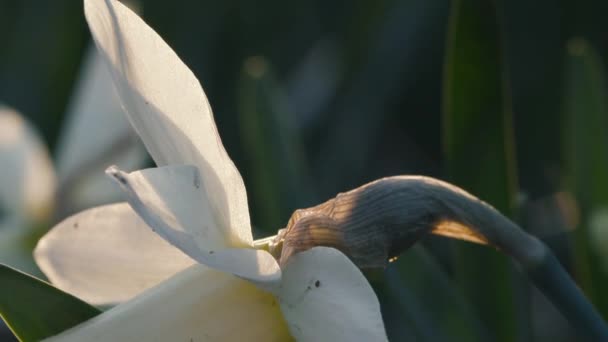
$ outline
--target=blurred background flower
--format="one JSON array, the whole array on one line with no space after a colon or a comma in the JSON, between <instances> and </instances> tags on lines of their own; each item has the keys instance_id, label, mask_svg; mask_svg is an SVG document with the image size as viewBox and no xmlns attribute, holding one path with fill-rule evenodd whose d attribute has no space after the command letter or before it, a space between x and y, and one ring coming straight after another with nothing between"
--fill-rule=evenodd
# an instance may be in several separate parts
<instances>
[{"instance_id":1,"label":"blurred background flower","mask_svg":"<svg viewBox=\"0 0 608 342\"><path fill-rule=\"evenodd\" d=\"M38 239L59 219L78 210L99 204L114 202L122 198L104 172L108 165L115 163L123 165L127 169L134 169L147 162L147 153L128 123L119 104L111 79L96 50L90 49L86 57L68 107L62 135L58 139L57 162L53 163L47 145L33 125L24 115L9 107L0 107L0 160L2 167L0 182L0 207L2 211L0 218L0 262L37 276L42 275L33 260L32 251Z\"/></svg>"},{"instance_id":2,"label":"blurred background flower","mask_svg":"<svg viewBox=\"0 0 608 342\"><path fill-rule=\"evenodd\" d=\"M31 256L31 252L37 240L35 232L41 229L40 225L47 223L53 211L55 188L55 175L48 151L44 143L31 125L17 111L3 106L0 110L0 162L2 166L2 177L0 177L0 204L2 208L2 215L0 219L0 262L8 264L31 273L39 274Z\"/></svg>"}]
</instances>

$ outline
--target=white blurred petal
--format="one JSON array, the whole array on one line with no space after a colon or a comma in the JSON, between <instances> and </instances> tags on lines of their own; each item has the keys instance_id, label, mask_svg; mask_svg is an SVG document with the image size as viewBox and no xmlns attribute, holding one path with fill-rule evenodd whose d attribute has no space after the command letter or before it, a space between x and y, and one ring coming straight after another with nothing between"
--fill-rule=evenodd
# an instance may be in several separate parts
<instances>
[{"instance_id":1,"label":"white blurred petal","mask_svg":"<svg viewBox=\"0 0 608 342\"><path fill-rule=\"evenodd\" d=\"M37 133L20 114L9 108L0 106L0 208L9 211L9 215L20 215L32 221L47 220L52 210L55 187L55 173L46 146Z\"/></svg>"},{"instance_id":2,"label":"white blurred petal","mask_svg":"<svg viewBox=\"0 0 608 342\"><path fill-rule=\"evenodd\" d=\"M186 254L200 263L269 286L280 281L281 271L274 257L265 251L244 248L236 249L228 248L221 238L222 231L215 223L206 210L206 198L197 191L200 184L197 167L188 165L178 165L155 168L138 171L128 174L115 168L108 169L108 174L114 178L124 191L128 201L134 209L154 231Z\"/></svg>"},{"instance_id":3,"label":"white blurred petal","mask_svg":"<svg viewBox=\"0 0 608 342\"><path fill-rule=\"evenodd\" d=\"M292 335L299 341L387 341L378 300L373 290L358 268L343 254L332 248L316 247L310 250L294 255L283 270L283 280L281 292L279 293L281 308L290 328Z\"/></svg>"},{"instance_id":4,"label":"white blurred petal","mask_svg":"<svg viewBox=\"0 0 608 342\"><path fill-rule=\"evenodd\" d=\"M273 296L258 289L244 280L206 268L200 265L195 265L129 301L113 308L92 319L48 340L51 341L289 341L291 338L278 306Z\"/></svg>"},{"instance_id":5,"label":"white blurred petal","mask_svg":"<svg viewBox=\"0 0 608 342\"><path fill-rule=\"evenodd\" d=\"M110 305L125 301L193 264L193 260L152 232L127 203L119 203L90 209L69 217L58 224L39 241L34 253L36 260L40 267L54 285L94 305Z\"/></svg>"},{"instance_id":6,"label":"white blurred petal","mask_svg":"<svg viewBox=\"0 0 608 342\"><path fill-rule=\"evenodd\" d=\"M195 76L166 43L132 11L114 0L85 0L85 14L95 42L109 65L116 87L129 119L158 166L173 164L192 164L197 166L201 173L200 191L207 196L212 209L212 213L218 225L232 231L230 236L233 246L250 245L252 241L246 192L240 174L225 151L217 131L210 106L201 86Z\"/></svg>"},{"instance_id":7,"label":"white blurred petal","mask_svg":"<svg viewBox=\"0 0 608 342\"><path fill-rule=\"evenodd\" d=\"M139 169L146 160L147 154L143 146L126 118L115 90L112 78L97 49L93 45L86 55L74 93L70 101L64 126L58 144L57 162L58 175L64 196L62 200L67 201L70 206L77 206L71 210L117 201L121 195L104 175L104 171L108 165L115 164L127 169Z\"/></svg>"}]
</instances>

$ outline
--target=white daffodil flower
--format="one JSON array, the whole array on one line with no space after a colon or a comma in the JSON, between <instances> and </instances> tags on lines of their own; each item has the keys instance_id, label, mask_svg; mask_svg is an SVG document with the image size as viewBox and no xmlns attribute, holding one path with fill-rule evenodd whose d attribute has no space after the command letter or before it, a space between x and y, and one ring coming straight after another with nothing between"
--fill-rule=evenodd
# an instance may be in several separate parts
<instances>
[{"instance_id":1,"label":"white daffodil flower","mask_svg":"<svg viewBox=\"0 0 608 342\"><path fill-rule=\"evenodd\" d=\"M115 163L125 167L140 167L147 160L147 154L124 116L110 75L96 48L92 47L86 57L66 115L67 119L60 136L56 171L50 157L47 145L29 122L18 112L7 107L0 107L0 164L2 168L0 174L0 262L34 275L41 274L32 257L32 250L37 239L51 224L52 220L86 207L114 202L120 198L121 194L104 174L107 163Z\"/></svg>"},{"instance_id":2,"label":"white daffodil flower","mask_svg":"<svg viewBox=\"0 0 608 342\"><path fill-rule=\"evenodd\" d=\"M116 204L87 210L62 222L41 240L35 252L37 261L55 284L94 303L119 302L132 295L136 296L85 322L50 339L60 341L277 341L295 338L302 341L385 341L386 337L375 293L358 268L343 254L332 248L319 247L294 255L282 270L273 256L265 250L255 248L264 244L252 238L246 192L241 176L222 145L208 101L197 79L163 40L136 15L115 0L85 0L85 14L95 42L108 64L129 120L159 167L128 173L112 168L107 171L124 190L129 204Z\"/></svg>"}]
</instances>

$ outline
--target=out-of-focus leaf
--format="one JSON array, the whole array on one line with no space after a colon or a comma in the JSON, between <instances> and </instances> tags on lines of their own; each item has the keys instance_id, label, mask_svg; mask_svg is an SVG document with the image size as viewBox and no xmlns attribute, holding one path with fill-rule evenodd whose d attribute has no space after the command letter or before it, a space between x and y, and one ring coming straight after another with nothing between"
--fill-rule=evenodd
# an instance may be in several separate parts
<instances>
[{"instance_id":1,"label":"out-of-focus leaf","mask_svg":"<svg viewBox=\"0 0 608 342\"><path fill-rule=\"evenodd\" d=\"M373 152L383 133L382 129L392 113L389 107L419 85L418 80L423 77L430 55L437 55L432 39L444 33L436 24L444 22L446 12L444 3L432 1L396 1L379 7L384 10L383 18L373 32L368 34L372 39L362 39L360 28L356 29L351 39L359 45L368 40L370 46L364 45L362 51L366 51L361 62L356 63L359 69L352 71L346 70L347 75L342 88L329 112L334 119L330 122L320 122L319 153L316 164L319 169L321 186L320 191L329 196L333 196L338 191L357 186L365 181L369 181L368 169L377 165L378 157ZM379 14L378 8L372 11ZM419 32L426 32L422 37Z\"/></svg>"},{"instance_id":2,"label":"out-of-focus leaf","mask_svg":"<svg viewBox=\"0 0 608 342\"><path fill-rule=\"evenodd\" d=\"M434 322L430 321L426 315L415 310L420 309L420 304L417 299L416 294L412 292L408 286L399 278L395 269L388 269L382 277L376 274L368 275L368 278L378 298L380 305L386 332L390 341L428 341L431 339L439 340L446 337L440 332L436 332L432 325Z\"/></svg>"},{"instance_id":3,"label":"out-of-focus leaf","mask_svg":"<svg viewBox=\"0 0 608 342\"><path fill-rule=\"evenodd\" d=\"M504 214L512 215L516 188L516 178L510 106L506 88L501 51L501 39L496 7L493 2L477 0L459 0L453 1L446 55L444 101L444 125L443 129L447 171L451 181L493 205ZM476 246L457 244L457 271L467 296L474 302L480 314L489 326L496 340L512 341L517 334L516 309L513 286L513 270L507 258L491 250L484 250Z\"/></svg>"},{"instance_id":4,"label":"out-of-focus leaf","mask_svg":"<svg viewBox=\"0 0 608 342\"><path fill-rule=\"evenodd\" d=\"M608 223L604 220L598 219L608 207L608 135L605 131L608 127L608 110L606 81L604 77L605 72L598 55L588 43L580 39L574 39L568 44L564 78L563 130L564 152L566 170L565 187L574 194L576 201L571 202L573 211L579 213L569 222L575 230L575 241L576 275L583 289L604 315L608 315L608 294L605 290L605 285L608 281L608 274L601 269L601 258L608 256L604 251L606 246L594 249L594 240L600 241L602 235L608 236ZM607 264L608 260L602 260Z\"/></svg>"},{"instance_id":5,"label":"out-of-focus leaf","mask_svg":"<svg viewBox=\"0 0 608 342\"><path fill-rule=\"evenodd\" d=\"M256 220L260 226L273 231L284 226L293 210L313 205L314 193L304 159L299 134L280 88L274 78L267 62L262 57L251 57L245 63L240 87L239 120L245 150L250 159L253 181L251 185L254 198L251 205L258 210L251 211L259 215Z\"/></svg>"},{"instance_id":6,"label":"out-of-focus leaf","mask_svg":"<svg viewBox=\"0 0 608 342\"><path fill-rule=\"evenodd\" d=\"M419 244L412 247L389 266L382 286L377 286L379 298L385 312L385 323L389 337L394 340L405 340L409 336L411 340L422 341L480 341L489 339L488 333L472 308L462 295L460 290L423 246Z\"/></svg>"},{"instance_id":7,"label":"out-of-focus leaf","mask_svg":"<svg viewBox=\"0 0 608 342\"><path fill-rule=\"evenodd\" d=\"M37 3L21 2L18 10L8 15L16 16L15 24L2 41L3 46L2 61L0 65L0 93L3 100L24 112L36 127L44 128L41 133L52 151L59 126L60 118L65 108L65 103L71 87L83 46L86 40L84 25L82 18L82 6L76 6L73 0L58 0L51 3Z\"/></svg>"},{"instance_id":8,"label":"out-of-focus leaf","mask_svg":"<svg viewBox=\"0 0 608 342\"><path fill-rule=\"evenodd\" d=\"M49 284L0 263L0 314L13 332L21 341L37 341L57 334L99 314L99 310L76 298L55 288Z\"/></svg>"},{"instance_id":9,"label":"out-of-focus leaf","mask_svg":"<svg viewBox=\"0 0 608 342\"><path fill-rule=\"evenodd\" d=\"M48 224L37 225L27 221L27 219L18 215L8 215L0 219L0 263L5 264L18 269L33 276L42 277L43 275L33 258L32 251L38 240L48 228Z\"/></svg>"},{"instance_id":10,"label":"out-of-focus leaf","mask_svg":"<svg viewBox=\"0 0 608 342\"><path fill-rule=\"evenodd\" d=\"M315 43L303 58L301 62L292 70L289 76L289 80L286 86L287 94L291 108L298 108L297 112L299 127L306 127L319 120L321 115L332 99L336 92L342 66L335 41L328 37Z\"/></svg>"},{"instance_id":11,"label":"out-of-focus leaf","mask_svg":"<svg viewBox=\"0 0 608 342\"><path fill-rule=\"evenodd\" d=\"M503 39L505 62L505 72L508 78L513 111L519 187L525 190L526 197L533 201L553 194L559 185L556 169L561 162L560 155L560 121L554 119L562 106L557 100L561 92L561 77L563 46L563 14L562 3L551 0L528 1L524 0L511 0L499 1L501 12L500 18L504 34ZM555 234L563 233L555 226L552 231L553 238L551 242L560 242ZM536 226L522 220L522 225L527 229L535 232ZM553 245L554 249L560 247Z\"/></svg>"}]
</instances>

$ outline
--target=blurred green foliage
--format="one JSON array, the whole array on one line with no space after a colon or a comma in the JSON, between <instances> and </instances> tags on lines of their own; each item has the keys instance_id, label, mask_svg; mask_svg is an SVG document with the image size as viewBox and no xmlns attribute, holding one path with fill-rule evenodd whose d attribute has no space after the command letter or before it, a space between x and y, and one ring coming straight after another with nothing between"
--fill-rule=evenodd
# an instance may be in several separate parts
<instances>
[{"instance_id":1,"label":"blurred green foliage","mask_svg":"<svg viewBox=\"0 0 608 342\"><path fill-rule=\"evenodd\" d=\"M604 176L608 175L608 137L605 130L608 125L608 104L606 100L606 84L603 67L600 58L591 46L581 39L574 39L568 42L565 64L565 83L563 102L563 147L566 163L564 182L565 188L573 193L579 205L576 215L569 224L577 231L574 238L576 271L582 287L599 306L604 315L608 314L608 294L603 289L608 280L608 275L602 268L606 265L595 261L603 256L601 250L590 248L589 239L601 239L602 231L590 232L592 219L608 207L608 179Z\"/></svg>"},{"instance_id":2,"label":"blurred green foliage","mask_svg":"<svg viewBox=\"0 0 608 342\"><path fill-rule=\"evenodd\" d=\"M596 228L591 236L588 226L594 213L605 206L608 196L605 177L607 152L605 67L608 50L608 2L601 0L522 1L435 1L415 0L286 2L275 0L252 2L145 1L140 2L142 16L169 44L200 79L212 105L223 142L243 176L249 192L253 223L261 237L284 226L293 210L315 204L374 179L394 174L423 174L449 180L468 189L518 221L527 230L547 242L605 316L608 312L606 253L594 248L593 240L608 235L608 226ZM399 259L375 285L381 300L389 336L396 340L473 340L566 341L574 338L565 321L543 297L515 274L506 258L491 251L431 237ZM80 1L6 1L0 3L0 101L21 111L38 127L52 148L57 141L62 117L89 39ZM458 4L471 24L459 33L449 23ZM448 43L456 33L463 36ZM449 72L459 64L462 70Z\"/></svg>"},{"instance_id":3,"label":"blurred green foliage","mask_svg":"<svg viewBox=\"0 0 608 342\"><path fill-rule=\"evenodd\" d=\"M498 17L498 9L494 2L467 0L455 0L452 4L447 42L443 99L443 138L446 170L450 181L491 203L505 215L513 217L517 185L516 181L511 103L504 66L501 23ZM515 281L519 281L508 260L492 251L468 244L461 244L455 252L456 274L465 292L473 301L492 332L492 340L513 341L521 329L519 322L528 320L526 316L515 319L517 306Z\"/></svg>"}]
</instances>

